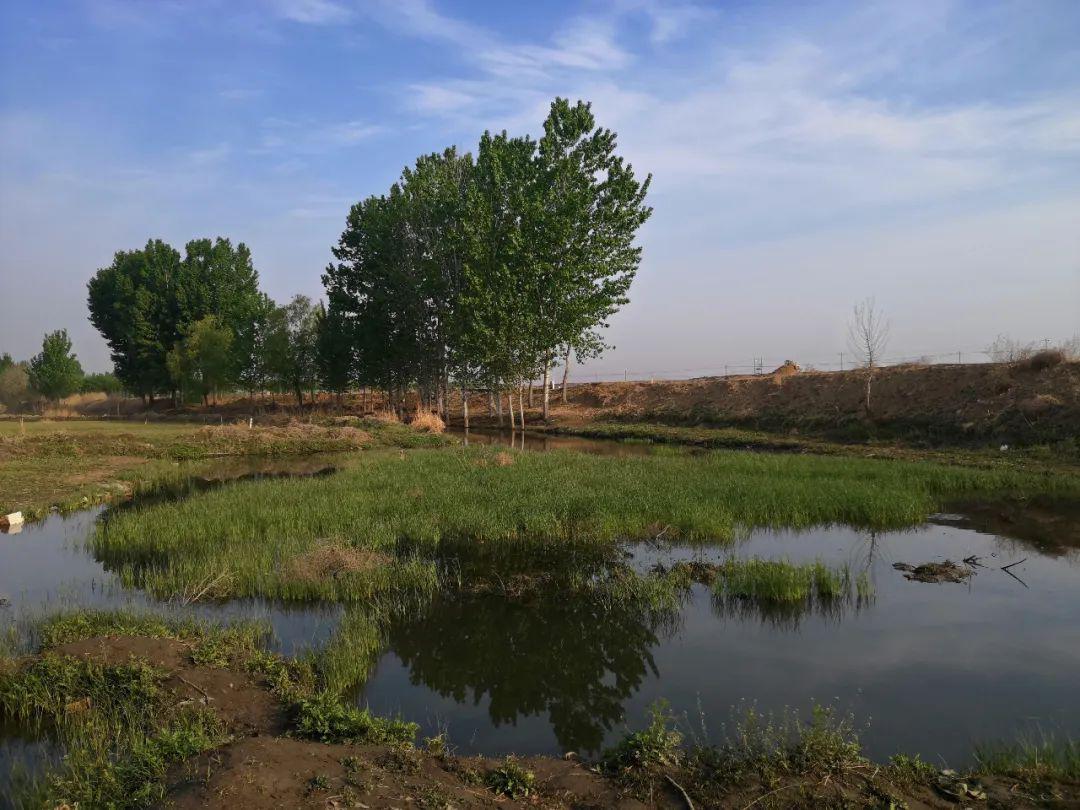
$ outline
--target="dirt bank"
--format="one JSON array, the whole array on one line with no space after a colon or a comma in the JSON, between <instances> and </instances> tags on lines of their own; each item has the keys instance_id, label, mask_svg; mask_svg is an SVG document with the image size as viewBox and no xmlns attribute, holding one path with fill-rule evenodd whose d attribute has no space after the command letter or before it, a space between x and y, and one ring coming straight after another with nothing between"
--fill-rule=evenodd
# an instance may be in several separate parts
<instances>
[{"instance_id":1,"label":"dirt bank","mask_svg":"<svg viewBox=\"0 0 1080 810\"><path fill-rule=\"evenodd\" d=\"M900 366L877 370L872 389L872 420L864 418L865 372L811 372L673 381L580 384L569 388L569 404L556 409L556 419L570 423L613 419L725 425L771 429L835 432L855 438L868 433L921 434L930 440L947 438L1033 442L1075 439L1080 432L1080 362L1063 362L1037 369L1027 364Z\"/></svg>"}]
</instances>

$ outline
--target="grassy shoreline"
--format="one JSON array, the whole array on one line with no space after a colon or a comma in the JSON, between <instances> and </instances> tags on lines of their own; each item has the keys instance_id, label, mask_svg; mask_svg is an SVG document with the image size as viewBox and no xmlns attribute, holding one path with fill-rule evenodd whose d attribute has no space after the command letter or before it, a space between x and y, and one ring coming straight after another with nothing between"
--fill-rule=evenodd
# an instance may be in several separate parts
<instances>
[{"instance_id":1,"label":"grassy shoreline","mask_svg":"<svg viewBox=\"0 0 1080 810\"><path fill-rule=\"evenodd\" d=\"M772 717L745 710L719 743L689 742L662 705L655 707L650 723L628 734L588 768L571 759L455 757L446 738L417 741L417 727L403 719L381 719L351 705L328 677L325 659L286 659L266 652L261 643L265 629L252 624L221 626L164 620L143 614L81 612L52 616L38 625L39 652L18 658L0 658L0 715L37 724L63 747L67 754L36 783L22 785L12 806L156 807L203 783L205 799L216 785L247 782L251 761L238 763L225 752L243 748L246 740L261 739L303 751L295 773L277 773L297 806L310 806L332 787L368 807L375 775L383 783L405 774L394 786L406 796L450 799L462 791L537 801L558 807L568 796L550 791L552 770L587 775L595 806L611 806L627 796L660 807L681 797L706 807L908 806L934 806L941 800L986 801L989 807L1028 806L1078 798L1080 749L1074 741L1024 741L976 748L974 768L963 772L940 770L915 757L899 755L882 764L864 758L853 722L825 706L815 706L809 718L790 711ZM271 725L252 728L237 719L251 714L214 688L222 680L244 685L247 703L261 706ZM329 750L335 755L311 776L313 758ZM219 801L237 802L223 790Z\"/></svg>"}]
</instances>

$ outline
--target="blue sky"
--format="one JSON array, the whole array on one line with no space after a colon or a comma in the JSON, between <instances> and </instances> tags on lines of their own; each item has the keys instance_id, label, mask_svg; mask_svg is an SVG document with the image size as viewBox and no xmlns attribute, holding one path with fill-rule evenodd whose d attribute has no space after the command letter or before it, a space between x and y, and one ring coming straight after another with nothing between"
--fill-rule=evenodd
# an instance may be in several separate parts
<instances>
[{"instance_id":1,"label":"blue sky","mask_svg":"<svg viewBox=\"0 0 1080 810\"><path fill-rule=\"evenodd\" d=\"M536 133L553 95L590 99L600 122L619 132L621 149L640 172L652 172L654 216L641 235L646 255L629 304L608 332L617 349L586 372L701 373L760 357L826 366L845 348L847 315L856 300L873 295L893 323L889 354L910 356L982 349L1000 332L1021 340L1065 339L1080 331L1080 3L1074 0L838 2L661 2L657 0L521 3L432 0L55 0L4 0L0 15L0 349L24 358L37 350L43 331L67 326L86 367L106 368L108 352L86 320L85 281L115 252L160 236L179 247L191 237L221 235L250 244L266 290L277 299L321 292L319 278L352 201L383 191L414 156L452 144L471 149L484 128Z\"/></svg>"}]
</instances>

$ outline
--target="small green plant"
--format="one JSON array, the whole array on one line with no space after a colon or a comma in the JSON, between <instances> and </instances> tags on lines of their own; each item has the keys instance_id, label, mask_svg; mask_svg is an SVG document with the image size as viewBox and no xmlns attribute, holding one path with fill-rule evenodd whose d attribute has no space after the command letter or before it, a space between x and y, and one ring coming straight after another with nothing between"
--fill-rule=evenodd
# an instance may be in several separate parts
<instances>
[{"instance_id":1,"label":"small green plant","mask_svg":"<svg viewBox=\"0 0 1080 810\"><path fill-rule=\"evenodd\" d=\"M494 793L514 799L527 798L535 792L535 774L525 768L513 757L507 757L498 768L488 772L485 781L487 785Z\"/></svg>"},{"instance_id":2,"label":"small green plant","mask_svg":"<svg viewBox=\"0 0 1080 810\"><path fill-rule=\"evenodd\" d=\"M677 763L683 736L676 730L674 716L669 712L667 701L659 701L650 708L650 723L642 730L628 734L614 747L604 752L601 762L603 771L613 775L620 775L637 770L648 769Z\"/></svg>"},{"instance_id":3,"label":"small green plant","mask_svg":"<svg viewBox=\"0 0 1080 810\"><path fill-rule=\"evenodd\" d=\"M330 789L330 780L328 776L324 774L316 774L309 779L306 785L306 793L311 794L317 792L324 792Z\"/></svg>"},{"instance_id":4,"label":"small green plant","mask_svg":"<svg viewBox=\"0 0 1080 810\"><path fill-rule=\"evenodd\" d=\"M975 752L980 771L988 774L1001 775L1033 781L1066 779L1073 780L1080 779L1080 741L1069 738L1059 739L1049 733L1041 733L1037 736L1022 737L1013 743L996 743L977 746Z\"/></svg>"}]
</instances>

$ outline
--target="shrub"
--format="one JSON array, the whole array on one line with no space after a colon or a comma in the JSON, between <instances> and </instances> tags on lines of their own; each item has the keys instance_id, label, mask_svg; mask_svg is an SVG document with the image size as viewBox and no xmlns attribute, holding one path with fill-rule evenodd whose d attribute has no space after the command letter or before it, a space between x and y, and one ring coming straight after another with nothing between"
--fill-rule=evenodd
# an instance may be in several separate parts
<instances>
[{"instance_id":1,"label":"shrub","mask_svg":"<svg viewBox=\"0 0 1080 810\"><path fill-rule=\"evenodd\" d=\"M526 798L534 792L535 776L533 772L526 769L512 757L507 757L500 767L489 772L486 778L487 785L494 793L513 799Z\"/></svg>"},{"instance_id":2,"label":"shrub","mask_svg":"<svg viewBox=\"0 0 1080 810\"><path fill-rule=\"evenodd\" d=\"M1067 359L1064 351L1055 348L1037 352L1025 358L1018 363L1018 367L1027 371L1038 372L1055 366L1065 362Z\"/></svg>"}]
</instances>

